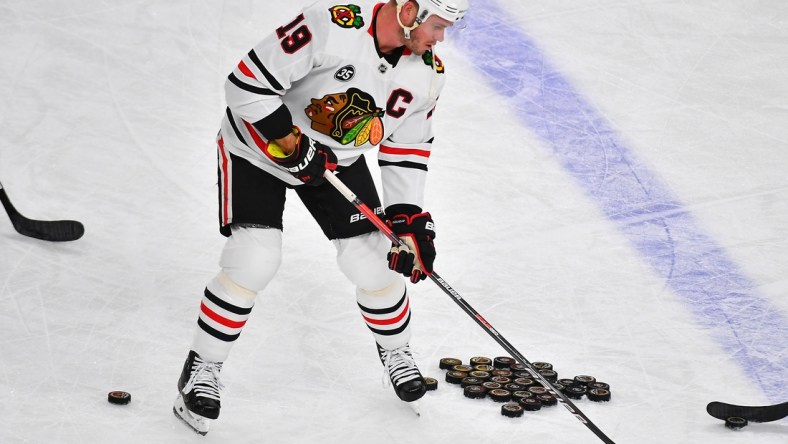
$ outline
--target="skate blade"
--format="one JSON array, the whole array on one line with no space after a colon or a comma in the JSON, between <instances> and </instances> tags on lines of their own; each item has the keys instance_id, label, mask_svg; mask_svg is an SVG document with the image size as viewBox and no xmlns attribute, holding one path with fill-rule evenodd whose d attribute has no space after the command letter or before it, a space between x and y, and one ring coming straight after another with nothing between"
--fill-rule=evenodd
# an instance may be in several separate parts
<instances>
[{"instance_id":1,"label":"skate blade","mask_svg":"<svg viewBox=\"0 0 788 444\"><path fill-rule=\"evenodd\" d=\"M421 413L420 404L418 400L417 401L407 402L408 406L416 415L420 417Z\"/></svg>"},{"instance_id":2,"label":"skate blade","mask_svg":"<svg viewBox=\"0 0 788 444\"><path fill-rule=\"evenodd\" d=\"M175 401L173 408L173 413L197 433L204 436L209 432L210 420L206 418L194 414L188 410L184 403L182 394L179 394Z\"/></svg>"}]
</instances>

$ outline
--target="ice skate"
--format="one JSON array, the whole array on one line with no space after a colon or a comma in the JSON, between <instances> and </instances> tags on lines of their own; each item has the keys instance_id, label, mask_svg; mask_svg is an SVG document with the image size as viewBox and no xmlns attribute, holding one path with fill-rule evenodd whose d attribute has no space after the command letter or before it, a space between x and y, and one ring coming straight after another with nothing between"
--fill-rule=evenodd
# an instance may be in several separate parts
<instances>
[{"instance_id":1,"label":"ice skate","mask_svg":"<svg viewBox=\"0 0 788 444\"><path fill-rule=\"evenodd\" d=\"M217 419L220 411L220 391L223 387L219 380L219 374L222 364L221 362L211 362L202 360L196 352L190 351L178 382L179 393L172 408L175 415L181 419L198 433L204 436L208 432L211 420Z\"/></svg>"},{"instance_id":2,"label":"ice skate","mask_svg":"<svg viewBox=\"0 0 788 444\"><path fill-rule=\"evenodd\" d=\"M423 378L417 367L411 351L409 345L391 350L387 350L378 345L378 352L389 380L393 386L398 397L403 401L408 402L416 414L420 414L419 407L417 401L426 393L426 386Z\"/></svg>"}]
</instances>

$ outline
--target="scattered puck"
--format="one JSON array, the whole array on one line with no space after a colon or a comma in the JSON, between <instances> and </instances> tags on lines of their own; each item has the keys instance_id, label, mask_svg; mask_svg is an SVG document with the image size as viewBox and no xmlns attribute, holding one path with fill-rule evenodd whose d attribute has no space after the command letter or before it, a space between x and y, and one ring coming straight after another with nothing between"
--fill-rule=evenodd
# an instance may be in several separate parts
<instances>
[{"instance_id":1,"label":"scattered puck","mask_svg":"<svg viewBox=\"0 0 788 444\"><path fill-rule=\"evenodd\" d=\"M504 416L513 418L522 416L524 412L524 408L517 403L505 403L501 408L501 414Z\"/></svg>"},{"instance_id":2,"label":"scattered puck","mask_svg":"<svg viewBox=\"0 0 788 444\"><path fill-rule=\"evenodd\" d=\"M464 388L464 396L468 398L475 399L481 399L485 397L488 391L483 387L479 385L469 385Z\"/></svg>"},{"instance_id":3,"label":"scattered puck","mask_svg":"<svg viewBox=\"0 0 788 444\"><path fill-rule=\"evenodd\" d=\"M450 369L453 371L463 372L468 373L474 370L471 366L465 365L459 364L461 365L455 365Z\"/></svg>"},{"instance_id":4,"label":"scattered puck","mask_svg":"<svg viewBox=\"0 0 788 444\"><path fill-rule=\"evenodd\" d=\"M528 388L519 384L515 383L511 383L506 384L502 387L506 390L509 390L510 392L521 391L525 390Z\"/></svg>"},{"instance_id":5,"label":"scattered puck","mask_svg":"<svg viewBox=\"0 0 788 444\"><path fill-rule=\"evenodd\" d=\"M495 376L491 378L491 382L495 382L503 385L512 382L510 378L501 376Z\"/></svg>"},{"instance_id":6,"label":"scattered puck","mask_svg":"<svg viewBox=\"0 0 788 444\"><path fill-rule=\"evenodd\" d=\"M492 376L512 377L514 373L510 370L506 369L496 369L491 372Z\"/></svg>"},{"instance_id":7,"label":"scattered puck","mask_svg":"<svg viewBox=\"0 0 788 444\"><path fill-rule=\"evenodd\" d=\"M125 405L129 403L131 399L130 393L123 391L112 391L108 393L108 402L119 405Z\"/></svg>"},{"instance_id":8,"label":"scattered puck","mask_svg":"<svg viewBox=\"0 0 788 444\"><path fill-rule=\"evenodd\" d=\"M489 382L485 382L481 385L484 387L488 390L501 389L502 385L496 382L487 381Z\"/></svg>"},{"instance_id":9,"label":"scattered puck","mask_svg":"<svg viewBox=\"0 0 788 444\"><path fill-rule=\"evenodd\" d=\"M494 358L493 362L493 366L496 368L503 369L509 369L515 362L514 358L502 356Z\"/></svg>"},{"instance_id":10,"label":"scattered puck","mask_svg":"<svg viewBox=\"0 0 788 444\"><path fill-rule=\"evenodd\" d=\"M610 390L610 385L604 382L602 382L596 381L598 382L593 382L588 384L587 387L589 390L592 389L601 389Z\"/></svg>"},{"instance_id":11,"label":"scattered puck","mask_svg":"<svg viewBox=\"0 0 788 444\"><path fill-rule=\"evenodd\" d=\"M555 391L563 393L566 387L566 386L560 383L555 382L557 383L553 383L552 385L555 390Z\"/></svg>"},{"instance_id":12,"label":"scattered puck","mask_svg":"<svg viewBox=\"0 0 788 444\"><path fill-rule=\"evenodd\" d=\"M545 362L533 362L532 365L535 368L539 370L551 370L553 369L553 365L551 363Z\"/></svg>"},{"instance_id":13,"label":"scattered puck","mask_svg":"<svg viewBox=\"0 0 788 444\"><path fill-rule=\"evenodd\" d=\"M595 402L605 402L610 401L611 397L611 393L609 390L600 388L595 388L588 390L587 395L588 399Z\"/></svg>"},{"instance_id":14,"label":"scattered puck","mask_svg":"<svg viewBox=\"0 0 788 444\"><path fill-rule=\"evenodd\" d=\"M565 388L564 393L568 398L575 399L581 399L585 395L587 391L586 387L582 386L572 386Z\"/></svg>"},{"instance_id":15,"label":"scattered puck","mask_svg":"<svg viewBox=\"0 0 788 444\"><path fill-rule=\"evenodd\" d=\"M446 373L445 378L446 382L453 384L460 384L464 378L468 377L468 373L464 372L456 371L450 371Z\"/></svg>"},{"instance_id":16,"label":"scattered puck","mask_svg":"<svg viewBox=\"0 0 788 444\"><path fill-rule=\"evenodd\" d=\"M492 375L488 372L484 371L473 371L469 373L469 376L477 378L485 381L490 380L491 376Z\"/></svg>"},{"instance_id":17,"label":"scattered puck","mask_svg":"<svg viewBox=\"0 0 788 444\"><path fill-rule=\"evenodd\" d=\"M726 427L733 430L738 430L748 425L748 420L744 418L740 417L730 417L726 419L725 424Z\"/></svg>"},{"instance_id":18,"label":"scattered puck","mask_svg":"<svg viewBox=\"0 0 788 444\"><path fill-rule=\"evenodd\" d=\"M513 363L515 364L511 364L510 369L511 371L516 372L520 371L524 371L526 368L523 364L519 363Z\"/></svg>"},{"instance_id":19,"label":"scattered puck","mask_svg":"<svg viewBox=\"0 0 788 444\"><path fill-rule=\"evenodd\" d=\"M544 387L540 386L532 386L527 388L527 390L535 395L549 394L549 390Z\"/></svg>"},{"instance_id":20,"label":"scattered puck","mask_svg":"<svg viewBox=\"0 0 788 444\"><path fill-rule=\"evenodd\" d=\"M557 383L561 384L565 387L567 387L577 385L574 379L566 378L562 378L557 380ZM603 388L605 387L601 387L599 388Z\"/></svg>"},{"instance_id":21,"label":"scattered puck","mask_svg":"<svg viewBox=\"0 0 788 444\"><path fill-rule=\"evenodd\" d=\"M435 378L429 377L424 377L425 387L427 391L431 391L436 390L438 386L438 382Z\"/></svg>"},{"instance_id":22,"label":"scattered puck","mask_svg":"<svg viewBox=\"0 0 788 444\"><path fill-rule=\"evenodd\" d=\"M541 375L549 382L556 382L558 378L558 373L555 371L551 369L541 369L537 372Z\"/></svg>"},{"instance_id":23,"label":"scattered puck","mask_svg":"<svg viewBox=\"0 0 788 444\"><path fill-rule=\"evenodd\" d=\"M526 397L524 398L519 398L518 403L527 411L537 411L541 409L542 403L538 399L531 397Z\"/></svg>"},{"instance_id":24,"label":"scattered puck","mask_svg":"<svg viewBox=\"0 0 788 444\"><path fill-rule=\"evenodd\" d=\"M470 360L470 364L471 366L482 365L492 365L493 362L490 358L486 357L476 356L478 357L472 357Z\"/></svg>"},{"instance_id":25,"label":"scattered puck","mask_svg":"<svg viewBox=\"0 0 788 444\"><path fill-rule=\"evenodd\" d=\"M488 395L493 401L498 402L507 402L512 400L512 396L510 391L503 389L496 389L489 391Z\"/></svg>"},{"instance_id":26,"label":"scattered puck","mask_svg":"<svg viewBox=\"0 0 788 444\"><path fill-rule=\"evenodd\" d=\"M523 398L530 398L534 397L534 394L530 392L526 391L516 391L512 393L512 397L513 401L518 401Z\"/></svg>"},{"instance_id":27,"label":"scattered puck","mask_svg":"<svg viewBox=\"0 0 788 444\"><path fill-rule=\"evenodd\" d=\"M516 384L523 386L527 388L528 387L535 386L536 382L533 380L529 378L518 378L513 381Z\"/></svg>"},{"instance_id":28,"label":"scattered puck","mask_svg":"<svg viewBox=\"0 0 788 444\"><path fill-rule=\"evenodd\" d=\"M476 371L488 372L488 373L493 371L494 367L490 365L481 364L473 365L473 369Z\"/></svg>"},{"instance_id":29,"label":"scattered puck","mask_svg":"<svg viewBox=\"0 0 788 444\"><path fill-rule=\"evenodd\" d=\"M461 387L464 388L471 385L477 385L481 386L484 381L482 379L474 377L469 376L464 378L463 378L460 383Z\"/></svg>"},{"instance_id":30,"label":"scattered puck","mask_svg":"<svg viewBox=\"0 0 788 444\"><path fill-rule=\"evenodd\" d=\"M592 376L586 375L577 375L579 376L575 376L574 381L575 381L577 385L587 386L592 383L596 382L596 378Z\"/></svg>"},{"instance_id":31,"label":"scattered puck","mask_svg":"<svg viewBox=\"0 0 788 444\"><path fill-rule=\"evenodd\" d=\"M462 361L460 359L452 358L446 357L448 358L444 358L440 359L439 366L440 369L447 370L451 369L453 366L462 364Z\"/></svg>"},{"instance_id":32,"label":"scattered puck","mask_svg":"<svg viewBox=\"0 0 788 444\"><path fill-rule=\"evenodd\" d=\"M544 394L536 396L536 399L541 402L543 406L553 406L557 404L557 398L550 394Z\"/></svg>"}]
</instances>

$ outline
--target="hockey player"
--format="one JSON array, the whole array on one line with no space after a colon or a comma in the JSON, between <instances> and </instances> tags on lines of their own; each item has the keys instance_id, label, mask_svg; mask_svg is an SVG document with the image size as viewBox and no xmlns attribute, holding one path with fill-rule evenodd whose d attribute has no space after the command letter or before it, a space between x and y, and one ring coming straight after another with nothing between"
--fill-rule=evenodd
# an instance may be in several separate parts
<instances>
[{"instance_id":1,"label":"hockey player","mask_svg":"<svg viewBox=\"0 0 788 444\"><path fill-rule=\"evenodd\" d=\"M410 306L403 275L416 284L432 272L435 233L431 214L422 210L427 163L433 142L432 117L444 80L444 66L433 50L448 29L465 15L469 0L389 0L383 3L367 0L342 3L335 0L319 0L274 30L238 62L225 84L227 107L217 139L219 175L220 231L227 239L219 263L221 270L205 287L194 340L179 379L174 413L201 434L207 434L209 423L220 415L220 370L252 310L256 297L274 276L280 264L285 190L293 189L336 249L339 268L356 287L356 296L363 320L372 332L380 359L398 397L405 402L417 401L425 392L425 384L410 351ZM409 248L396 247L322 178L326 169L334 172L367 204L382 216ZM385 213L363 155L376 147L378 152Z\"/></svg>"}]
</instances>

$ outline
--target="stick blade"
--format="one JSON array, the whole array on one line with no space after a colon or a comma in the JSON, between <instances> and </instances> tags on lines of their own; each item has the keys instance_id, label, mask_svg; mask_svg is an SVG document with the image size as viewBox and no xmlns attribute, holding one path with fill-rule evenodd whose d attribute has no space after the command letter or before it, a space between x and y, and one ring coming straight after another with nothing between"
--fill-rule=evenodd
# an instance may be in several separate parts
<instances>
[{"instance_id":1,"label":"stick blade","mask_svg":"<svg viewBox=\"0 0 788 444\"><path fill-rule=\"evenodd\" d=\"M77 240L83 236L84 232L84 225L78 221L70 220L44 221L25 218L13 221L13 225L17 232L25 236L52 242L64 242Z\"/></svg>"},{"instance_id":2,"label":"stick blade","mask_svg":"<svg viewBox=\"0 0 788 444\"><path fill-rule=\"evenodd\" d=\"M780 404L768 406L747 406L735 405L716 401L707 404L707 412L712 416L718 419L724 420L731 417L739 417L747 419L748 421L758 423L775 421L788 416L788 402Z\"/></svg>"}]
</instances>

